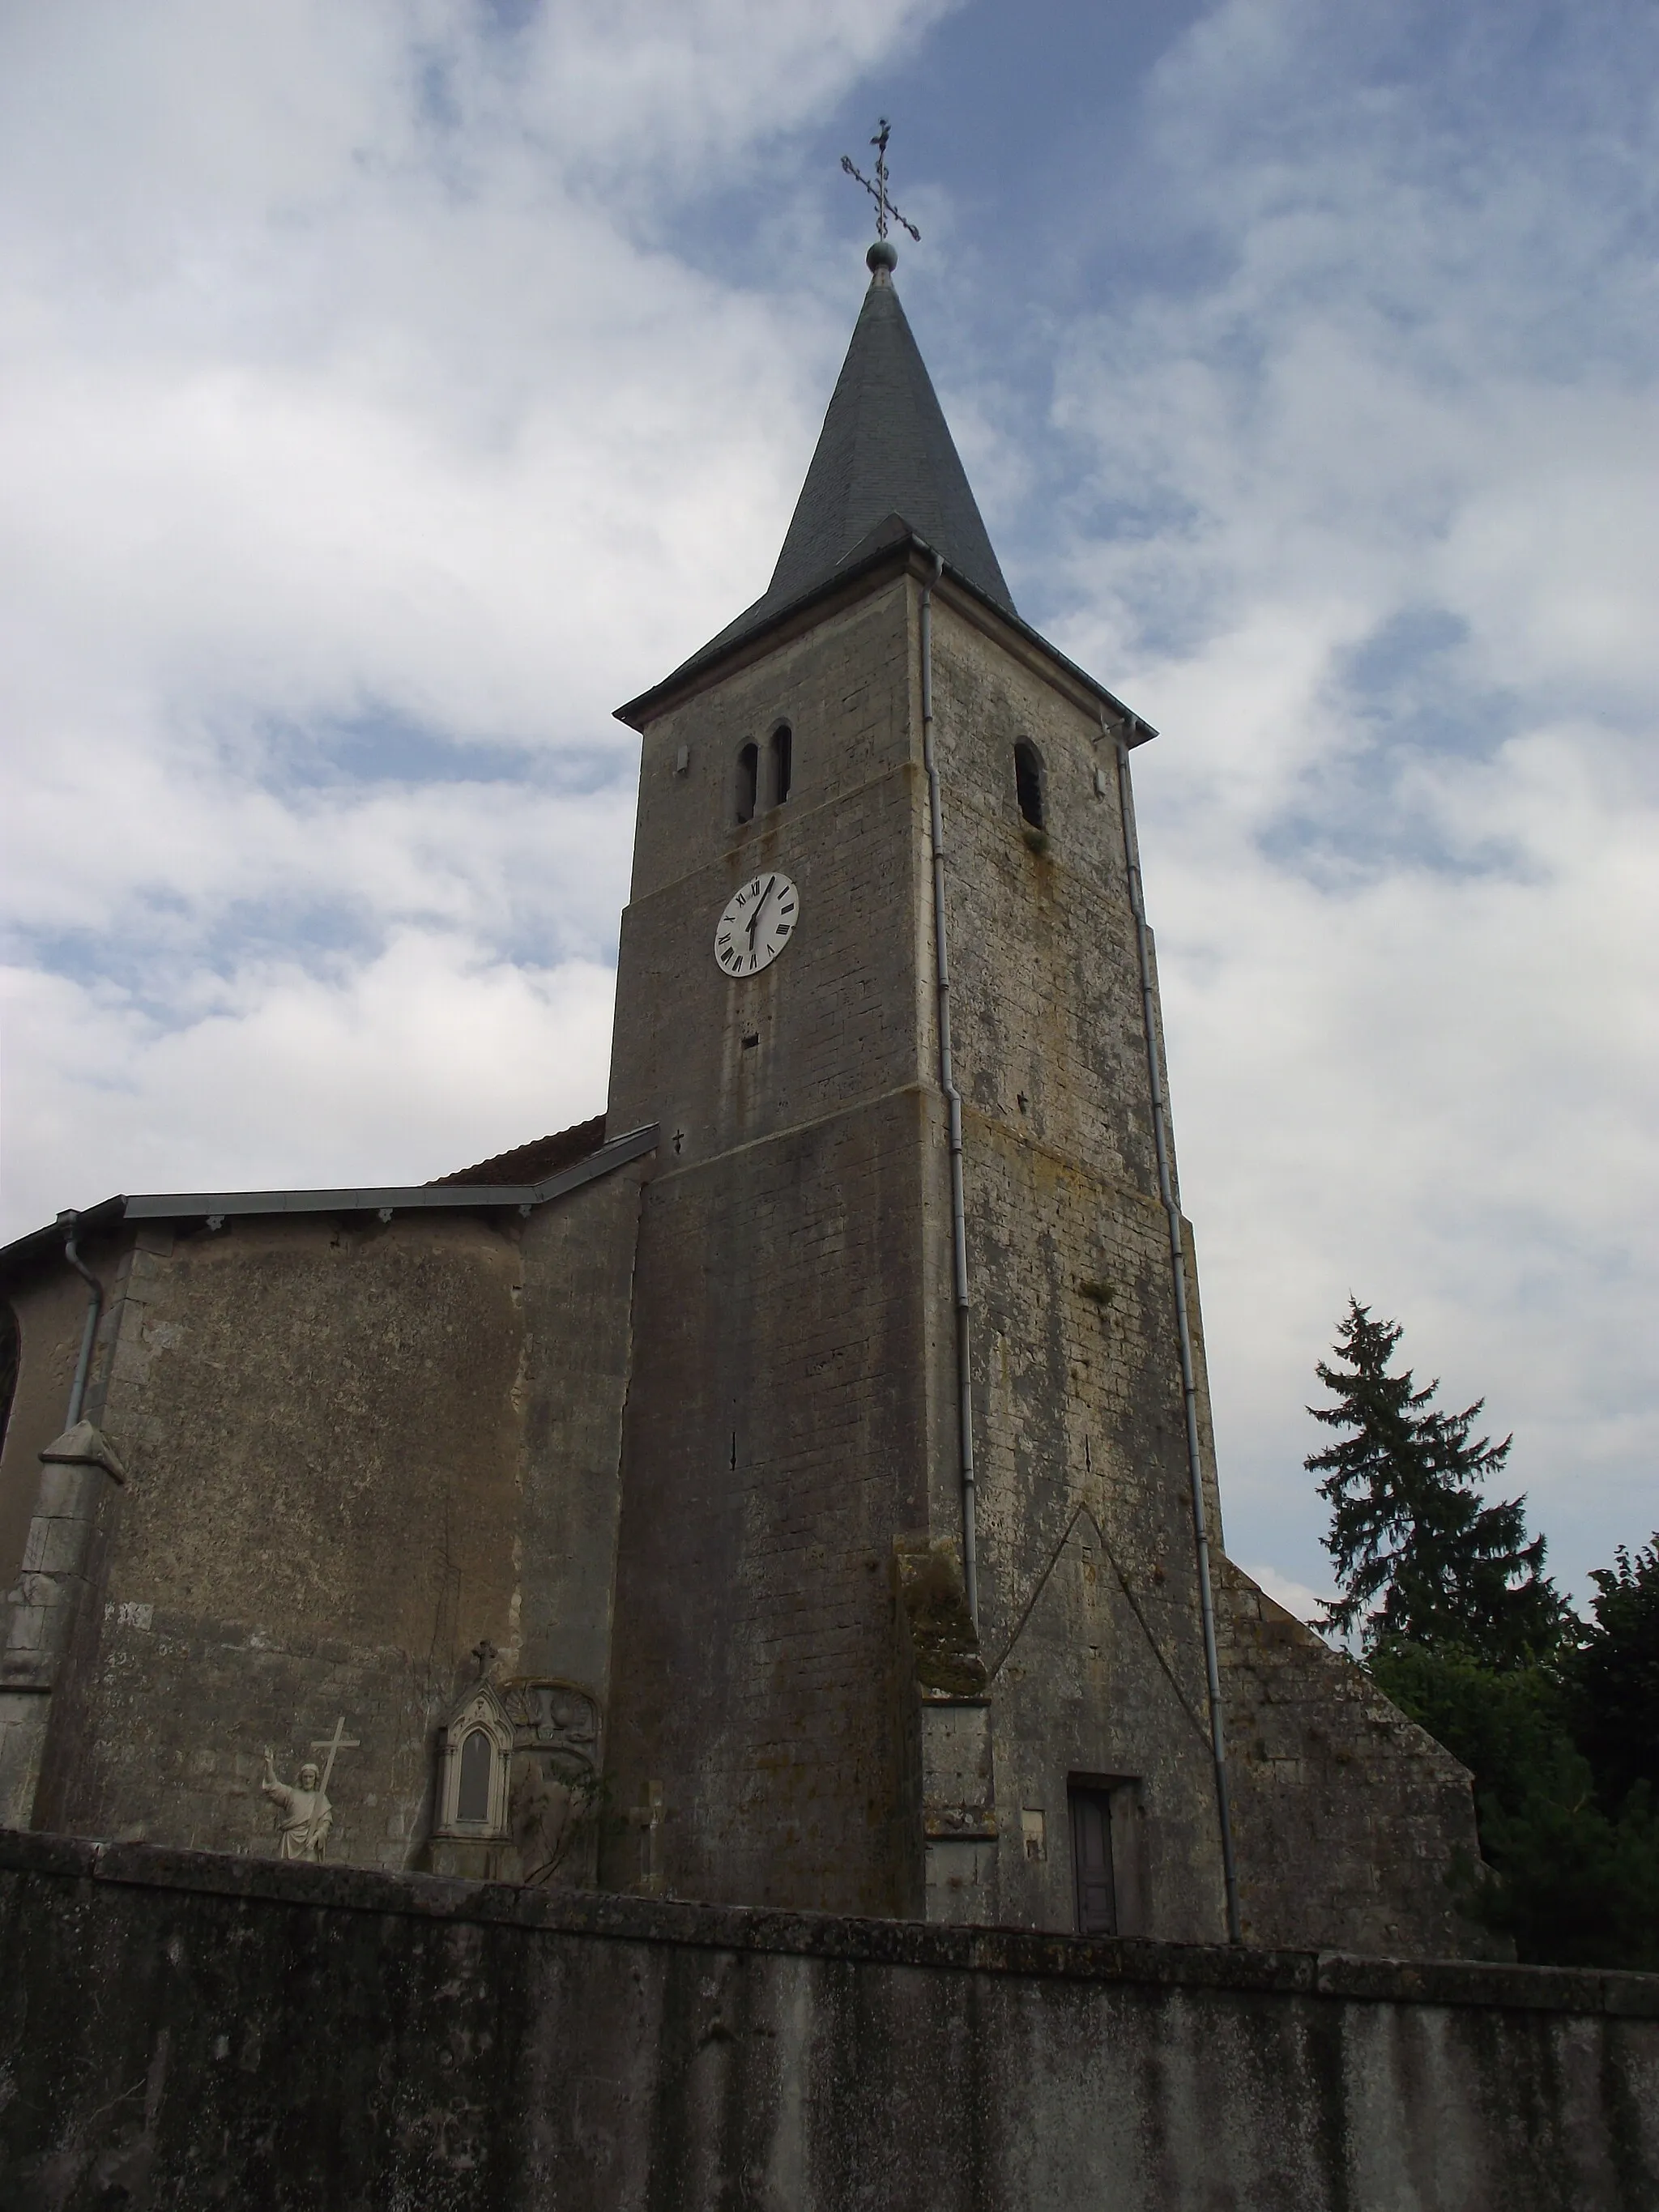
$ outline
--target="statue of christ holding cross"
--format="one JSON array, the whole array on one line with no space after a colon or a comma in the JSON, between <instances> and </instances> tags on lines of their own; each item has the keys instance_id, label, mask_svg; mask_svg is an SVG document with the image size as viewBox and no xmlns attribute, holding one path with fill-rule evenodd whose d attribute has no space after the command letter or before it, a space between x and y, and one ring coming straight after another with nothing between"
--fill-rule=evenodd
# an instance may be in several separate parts
<instances>
[{"instance_id":1,"label":"statue of christ holding cross","mask_svg":"<svg viewBox=\"0 0 1659 2212\"><path fill-rule=\"evenodd\" d=\"M264 1752L264 1778L259 1788L276 1804L279 1827L279 1856L283 1860L321 1861L325 1841L332 1824L332 1810L326 1793L336 1755L341 1748L359 1748L359 1741L343 1737L343 1717L340 1717L331 1739L315 1741L311 1747L326 1751L326 1764L320 1771L314 1762L307 1760L301 1765L294 1786L278 1780L270 1748Z\"/></svg>"}]
</instances>

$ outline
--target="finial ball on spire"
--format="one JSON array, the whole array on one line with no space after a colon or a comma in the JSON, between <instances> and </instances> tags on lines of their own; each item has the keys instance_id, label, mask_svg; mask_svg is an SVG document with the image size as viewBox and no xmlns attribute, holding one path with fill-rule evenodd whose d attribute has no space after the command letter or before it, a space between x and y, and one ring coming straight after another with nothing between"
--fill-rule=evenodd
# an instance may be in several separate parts
<instances>
[{"instance_id":1,"label":"finial ball on spire","mask_svg":"<svg viewBox=\"0 0 1659 2212\"><path fill-rule=\"evenodd\" d=\"M897 259L896 250L890 240L884 238L877 240L871 245L866 252L866 264L873 275L884 271L890 273L896 267Z\"/></svg>"}]
</instances>

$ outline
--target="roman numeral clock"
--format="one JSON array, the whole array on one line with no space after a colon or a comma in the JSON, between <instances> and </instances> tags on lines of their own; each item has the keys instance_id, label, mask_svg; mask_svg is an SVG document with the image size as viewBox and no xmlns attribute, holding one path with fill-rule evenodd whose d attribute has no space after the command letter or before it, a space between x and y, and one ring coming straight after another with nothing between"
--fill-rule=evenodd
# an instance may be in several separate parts
<instances>
[{"instance_id":1,"label":"roman numeral clock","mask_svg":"<svg viewBox=\"0 0 1659 2212\"><path fill-rule=\"evenodd\" d=\"M727 975L745 976L766 969L787 946L799 918L799 895L794 884L787 876L775 872L755 878L734 894L720 915L714 933L714 957Z\"/></svg>"}]
</instances>

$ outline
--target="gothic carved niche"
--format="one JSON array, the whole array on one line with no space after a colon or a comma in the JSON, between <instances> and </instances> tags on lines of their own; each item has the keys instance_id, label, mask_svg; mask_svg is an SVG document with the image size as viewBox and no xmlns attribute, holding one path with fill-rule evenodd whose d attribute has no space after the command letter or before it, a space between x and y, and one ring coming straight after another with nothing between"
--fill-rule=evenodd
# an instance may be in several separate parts
<instances>
[{"instance_id":1,"label":"gothic carved niche","mask_svg":"<svg viewBox=\"0 0 1659 2212\"><path fill-rule=\"evenodd\" d=\"M436 1872L529 1884L591 1884L597 1871L597 1815L601 1777L601 1720L597 1699L581 1686L557 1679L517 1678L498 1682L484 1674L468 1689L441 1730L430 1863Z\"/></svg>"},{"instance_id":2,"label":"gothic carved niche","mask_svg":"<svg viewBox=\"0 0 1659 2212\"><path fill-rule=\"evenodd\" d=\"M483 1679L475 1684L452 1713L441 1738L434 1838L487 1844L507 1841L511 1768L514 1735L513 1724L493 1684Z\"/></svg>"},{"instance_id":3,"label":"gothic carved niche","mask_svg":"<svg viewBox=\"0 0 1659 2212\"><path fill-rule=\"evenodd\" d=\"M501 1697L514 1731L508 1819L519 1863L519 1879L527 1884L591 1881L594 1877L595 1822L601 1776L601 1726L598 1701L580 1686L556 1679L520 1679L501 1685Z\"/></svg>"}]
</instances>

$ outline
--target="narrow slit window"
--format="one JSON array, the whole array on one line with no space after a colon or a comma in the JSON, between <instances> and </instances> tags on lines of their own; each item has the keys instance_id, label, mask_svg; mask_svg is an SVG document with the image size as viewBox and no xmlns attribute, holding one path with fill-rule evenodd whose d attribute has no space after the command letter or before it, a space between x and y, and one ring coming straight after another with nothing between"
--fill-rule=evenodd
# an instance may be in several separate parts
<instances>
[{"instance_id":1,"label":"narrow slit window","mask_svg":"<svg viewBox=\"0 0 1659 2212\"><path fill-rule=\"evenodd\" d=\"M1036 749L1029 741L1022 739L1013 747L1017 798L1020 814L1028 825L1040 830L1045 829L1042 765Z\"/></svg>"},{"instance_id":2,"label":"narrow slit window","mask_svg":"<svg viewBox=\"0 0 1659 2212\"><path fill-rule=\"evenodd\" d=\"M737 818L739 823L746 823L753 819L757 808L759 756L757 745L750 742L740 749L738 757L737 799Z\"/></svg>"},{"instance_id":3,"label":"narrow slit window","mask_svg":"<svg viewBox=\"0 0 1659 2212\"><path fill-rule=\"evenodd\" d=\"M489 1735L481 1728L470 1731L462 1745L456 1817L464 1823L483 1823L489 1820L493 1748Z\"/></svg>"},{"instance_id":4,"label":"narrow slit window","mask_svg":"<svg viewBox=\"0 0 1659 2212\"><path fill-rule=\"evenodd\" d=\"M781 804L788 799L792 778L793 750L793 734L788 725L782 725L774 732L771 741L772 770L772 796L774 804Z\"/></svg>"}]
</instances>

